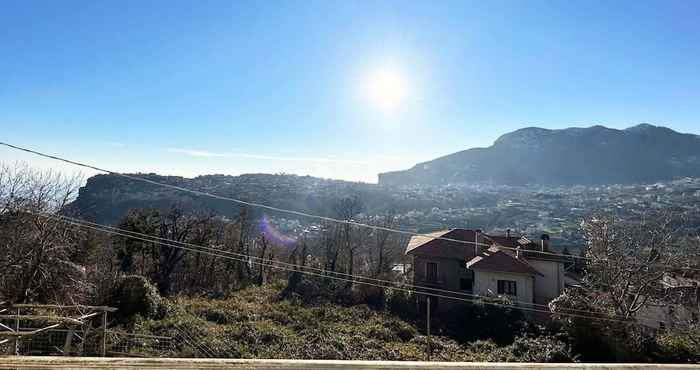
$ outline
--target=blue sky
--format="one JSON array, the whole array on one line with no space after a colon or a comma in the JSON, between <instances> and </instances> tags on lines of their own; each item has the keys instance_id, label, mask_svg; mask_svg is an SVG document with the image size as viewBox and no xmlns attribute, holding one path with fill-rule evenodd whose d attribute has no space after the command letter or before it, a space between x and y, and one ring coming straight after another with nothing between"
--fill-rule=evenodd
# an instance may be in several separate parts
<instances>
[{"instance_id":1,"label":"blue sky","mask_svg":"<svg viewBox=\"0 0 700 370\"><path fill-rule=\"evenodd\" d=\"M283 172L375 182L377 172L407 168L416 163L470 147L487 146L503 133L526 126L554 128L600 124L621 129L644 121L686 132L700 133L700 2L688 1L298 1L8 1L0 1L0 125L3 140L121 171L143 171L190 176L211 173ZM367 88L380 70L389 70L401 79L402 99L389 111L367 97ZM24 160L39 167L53 164L1 149L2 161Z\"/></svg>"}]
</instances>

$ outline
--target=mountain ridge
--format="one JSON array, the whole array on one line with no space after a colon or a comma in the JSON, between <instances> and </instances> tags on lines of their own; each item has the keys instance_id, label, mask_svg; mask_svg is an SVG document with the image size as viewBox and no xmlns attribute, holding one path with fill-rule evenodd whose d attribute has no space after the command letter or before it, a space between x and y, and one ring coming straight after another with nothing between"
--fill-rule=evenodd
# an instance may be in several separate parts
<instances>
[{"instance_id":1,"label":"mountain ridge","mask_svg":"<svg viewBox=\"0 0 700 370\"><path fill-rule=\"evenodd\" d=\"M700 135L680 133L666 127L643 123L621 130L598 125L585 128L573 127L562 129L548 129L532 126L519 129L501 136L489 147L471 148L417 164L410 169L379 174L379 185L405 185L426 184L435 185L455 183L514 185L536 184L541 185L578 185L639 183L669 180L679 177L700 176Z\"/></svg>"}]
</instances>

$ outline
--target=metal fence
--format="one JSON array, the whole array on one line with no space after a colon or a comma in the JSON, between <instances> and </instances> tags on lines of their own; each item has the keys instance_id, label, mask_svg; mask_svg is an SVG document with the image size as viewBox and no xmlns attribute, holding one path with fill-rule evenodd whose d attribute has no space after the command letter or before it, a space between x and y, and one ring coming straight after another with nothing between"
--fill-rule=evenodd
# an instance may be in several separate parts
<instances>
[{"instance_id":1,"label":"metal fence","mask_svg":"<svg viewBox=\"0 0 700 370\"><path fill-rule=\"evenodd\" d=\"M51 329L21 340L17 343L19 355L28 356L101 356L102 332L95 330L87 332L80 330L58 329ZM180 346L179 341L170 337L145 335L108 331L106 337L106 355L113 357L168 357L177 353ZM0 345L1 353L11 353L15 345L14 341L10 340ZM31 328L23 328L23 330L31 330Z\"/></svg>"}]
</instances>

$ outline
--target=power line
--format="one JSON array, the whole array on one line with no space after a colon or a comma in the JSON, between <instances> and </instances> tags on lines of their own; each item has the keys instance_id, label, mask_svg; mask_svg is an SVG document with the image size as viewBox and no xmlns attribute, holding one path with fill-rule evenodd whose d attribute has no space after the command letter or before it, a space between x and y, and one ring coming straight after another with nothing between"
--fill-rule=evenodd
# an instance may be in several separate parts
<instances>
[{"instance_id":1,"label":"power line","mask_svg":"<svg viewBox=\"0 0 700 370\"><path fill-rule=\"evenodd\" d=\"M90 169L126 178L193 194L231 202L252 207L265 209L276 212L283 213L330 222L355 226L407 235L447 241L457 243L475 246L493 247L493 244L481 243L474 241L468 241L403 230L394 229L387 227L366 224L350 220L344 220L276 207L255 202L251 202L192 189L185 188L180 186L164 183L137 176L122 173L71 160L3 142L0 142L0 145L39 156ZM568 259L572 259L591 260L591 258L583 256L568 255L544 251L536 251L497 245L502 249L542 256L562 257ZM700 271L700 268L686 267L675 267L673 269L693 271ZM660 264L661 267L669 267L671 266Z\"/></svg>"},{"instance_id":2,"label":"power line","mask_svg":"<svg viewBox=\"0 0 700 370\"><path fill-rule=\"evenodd\" d=\"M432 236L428 234L419 233L403 230L399 230L380 226L365 224L356 221L336 219L331 217L321 216L299 211L284 209L255 202L251 202L192 189L170 184L160 182L137 176L122 173L71 160L56 156L17 146L0 141L0 145L32 154L89 169L147 183L193 194L227 201L251 207L265 209L276 212L289 214L297 216L321 220L322 221L346 224L378 230L403 234L413 236L419 236L434 239L444 240L464 244L486 246L490 248L491 244L472 242L449 238Z\"/></svg>"},{"instance_id":3,"label":"power line","mask_svg":"<svg viewBox=\"0 0 700 370\"><path fill-rule=\"evenodd\" d=\"M634 322L614 318L576 314L565 312L553 312L549 310L545 310L527 307L521 307L517 305L465 298L436 293L428 293L421 291L398 286L391 286L335 276L331 276L319 273L297 269L305 266L290 264L296 268L281 266L278 261L266 260L259 262L251 261L251 258L244 259L206 250L210 248L199 246L200 249L188 247L172 243L182 243L177 241L166 239L170 242L163 242L150 237L146 238L101 227L88 225L59 218L50 215L31 213L31 214L54 219L69 224L93 230L153 243L172 248L176 248L251 264L314 276L335 280L387 289L391 289L404 292L471 303L478 303L503 308L510 308L530 312L552 314L576 318L612 322L635 325L644 325L640 322ZM595 314L600 314L599 312L585 311L586 313ZM488 299L492 297L479 296L484 299ZM449 293L455 293L450 290Z\"/></svg>"},{"instance_id":4,"label":"power line","mask_svg":"<svg viewBox=\"0 0 700 370\"><path fill-rule=\"evenodd\" d=\"M35 215L60 220L66 220L73 224L82 224L115 231L116 232L130 234L146 238L158 240L171 243L175 243L191 247L212 251L216 253L229 255L237 257L267 261L267 259L236 252L169 239L115 227L91 222L71 217L60 215L50 215L28 212ZM491 298L486 296L437 288L425 286L404 283L388 280L328 270L311 266L306 266L280 261L276 261L276 263L294 268L313 270L323 274L329 274L342 276L381 283L407 287L418 290L431 291L468 297L476 299L486 299ZM516 300L512 300L515 304L549 308L549 306L544 304L539 304ZM582 312L587 313L591 311L573 309L566 309L572 312Z\"/></svg>"}]
</instances>

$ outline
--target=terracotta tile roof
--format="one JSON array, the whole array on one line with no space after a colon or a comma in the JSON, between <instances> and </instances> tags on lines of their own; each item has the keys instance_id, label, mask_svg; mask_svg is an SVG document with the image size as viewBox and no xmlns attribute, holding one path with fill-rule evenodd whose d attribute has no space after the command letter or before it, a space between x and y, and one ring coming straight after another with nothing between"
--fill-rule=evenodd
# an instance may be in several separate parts
<instances>
[{"instance_id":1,"label":"terracotta tile roof","mask_svg":"<svg viewBox=\"0 0 700 370\"><path fill-rule=\"evenodd\" d=\"M453 229L434 232L423 236L413 236L410 240L404 254L420 255L430 257L449 258L465 260L469 260L477 256L484 250L484 246L479 246L476 251L473 244L476 237L476 231L465 229ZM572 260L570 258L538 253L542 246L524 237L518 236L490 235L479 232L479 243L490 245L502 246L508 248L521 248L521 257L520 261L527 259L547 260L559 262L566 262ZM440 237L464 241L468 243L465 243L436 239ZM504 249L503 251L506 252L514 258L514 251Z\"/></svg>"},{"instance_id":2,"label":"terracotta tile roof","mask_svg":"<svg viewBox=\"0 0 700 370\"><path fill-rule=\"evenodd\" d=\"M473 258L467 263L467 267L472 269L479 270L493 271L510 273L534 275L544 276L521 258L517 258L510 253L495 246L489 248L481 254Z\"/></svg>"},{"instance_id":3,"label":"terracotta tile roof","mask_svg":"<svg viewBox=\"0 0 700 370\"><path fill-rule=\"evenodd\" d=\"M468 242L475 242L476 234L475 230L457 229L445 230L432 233L427 236L413 236L409 242L405 252L407 254L413 254L433 257L452 258L467 260L472 258L476 255L474 245L472 244L436 239L441 237ZM485 243L486 241L481 233L479 233L479 243Z\"/></svg>"},{"instance_id":4,"label":"terracotta tile roof","mask_svg":"<svg viewBox=\"0 0 700 370\"><path fill-rule=\"evenodd\" d=\"M520 237L506 236L501 236L487 235L486 237L492 241L496 244L500 245L505 247L514 248L518 247L518 243L519 239L522 239Z\"/></svg>"}]
</instances>

